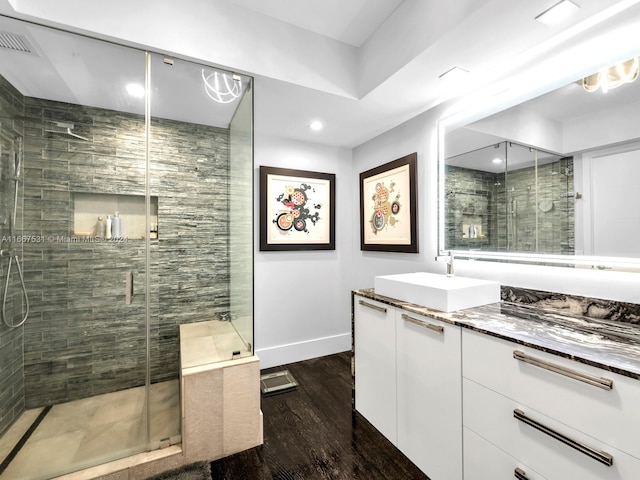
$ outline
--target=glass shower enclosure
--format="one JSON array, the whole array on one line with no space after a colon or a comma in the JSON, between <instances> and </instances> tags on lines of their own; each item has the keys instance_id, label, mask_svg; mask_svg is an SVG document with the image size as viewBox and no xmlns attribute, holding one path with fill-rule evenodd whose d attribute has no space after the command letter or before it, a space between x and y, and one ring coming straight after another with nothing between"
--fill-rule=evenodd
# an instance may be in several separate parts
<instances>
[{"instance_id":1,"label":"glass shower enclosure","mask_svg":"<svg viewBox=\"0 0 640 480\"><path fill-rule=\"evenodd\" d=\"M46 479L143 452L180 444L179 325L198 322L219 322L239 337L243 355L253 355L253 234L252 230L253 150L252 78L221 69L3 17L0 22L0 268L2 299L0 330L0 479Z\"/></svg>"}]
</instances>

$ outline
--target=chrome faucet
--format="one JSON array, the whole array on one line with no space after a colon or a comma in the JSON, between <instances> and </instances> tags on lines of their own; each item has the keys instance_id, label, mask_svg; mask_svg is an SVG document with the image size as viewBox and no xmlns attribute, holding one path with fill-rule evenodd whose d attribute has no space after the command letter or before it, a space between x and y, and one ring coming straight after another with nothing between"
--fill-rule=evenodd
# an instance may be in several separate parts
<instances>
[{"instance_id":1,"label":"chrome faucet","mask_svg":"<svg viewBox=\"0 0 640 480\"><path fill-rule=\"evenodd\" d=\"M447 256L446 263L447 267L446 271L446 275L449 277L453 277L454 275L454 256L452 252L453 251L449 251L448 258Z\"/></svg>"}]
</instances>

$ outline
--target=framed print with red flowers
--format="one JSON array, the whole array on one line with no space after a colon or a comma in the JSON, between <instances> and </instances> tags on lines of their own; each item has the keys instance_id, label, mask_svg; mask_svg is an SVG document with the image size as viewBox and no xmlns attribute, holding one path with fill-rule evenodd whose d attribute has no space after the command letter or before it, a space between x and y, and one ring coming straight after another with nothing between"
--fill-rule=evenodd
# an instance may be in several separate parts
<instances>
[{"instance_id":1,"label":"framed print with red flowers","mask_svg":"<svg viewBox=\"0 0 640 480\"><path fill-rule=\"evenodd\" d=\"M361 250L418 253L417 218L417 190L416 185L417 163L417 153L413 153L360 174L360 194L361 212L360 216Z\"/></svg>"},{"instance_id":2,"label":"framed print with red flowers","mask_svg":"<svg viewBox=\"0 0 640 480\"><path fill-rule=\"evenodd\" d=\"M335 250L335 174L262 166L260 170L260 251L313 250Z\"/></svg>"}]
</instances>

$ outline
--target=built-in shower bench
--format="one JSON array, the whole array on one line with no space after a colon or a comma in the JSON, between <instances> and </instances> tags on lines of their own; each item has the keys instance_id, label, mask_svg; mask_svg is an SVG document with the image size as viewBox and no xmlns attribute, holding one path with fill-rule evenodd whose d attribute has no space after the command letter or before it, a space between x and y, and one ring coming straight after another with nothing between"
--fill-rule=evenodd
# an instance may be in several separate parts
<instances>
[{"instance_id":1,"label":"built-in shower bench","mask_svg":"<svg viewBox=\"0 0 640 480\"><path fill-rule=\"evenodd\" d=\"M263 444L262 415L260 408L260 370L258 357L249 351L229 321L208 321L181 325L180 331L182 438L183 453L188 463L205 460L209 461L223 457Z\"/></svg>"}]
</instances>

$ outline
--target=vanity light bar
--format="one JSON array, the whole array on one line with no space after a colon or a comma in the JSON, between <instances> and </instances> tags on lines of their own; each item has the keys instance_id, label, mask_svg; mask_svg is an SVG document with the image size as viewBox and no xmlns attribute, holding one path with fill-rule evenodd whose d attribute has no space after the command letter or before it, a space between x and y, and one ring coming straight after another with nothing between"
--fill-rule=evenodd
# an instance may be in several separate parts
<instances>
[{"instance_id":1,"label":"vanity light bar","mask_svg":"<svg viewBox=\"0 0 640 480\"><path fill-rule=\"evenodd\" d=\"M591 268L597 270L611 270L613 267L639 269L640 265L636 258L617 257L577 256L554 254L536 254L514 253L503 252L499 253L491 252L484 252L476 250L453 250L452 252L456 259L472 260L494 260L514 262L515 263L520 262L529 264L566 265L579 265ZM447 257L449 250L440 252L438 259Z\"/></svg>"}]
</instances>

